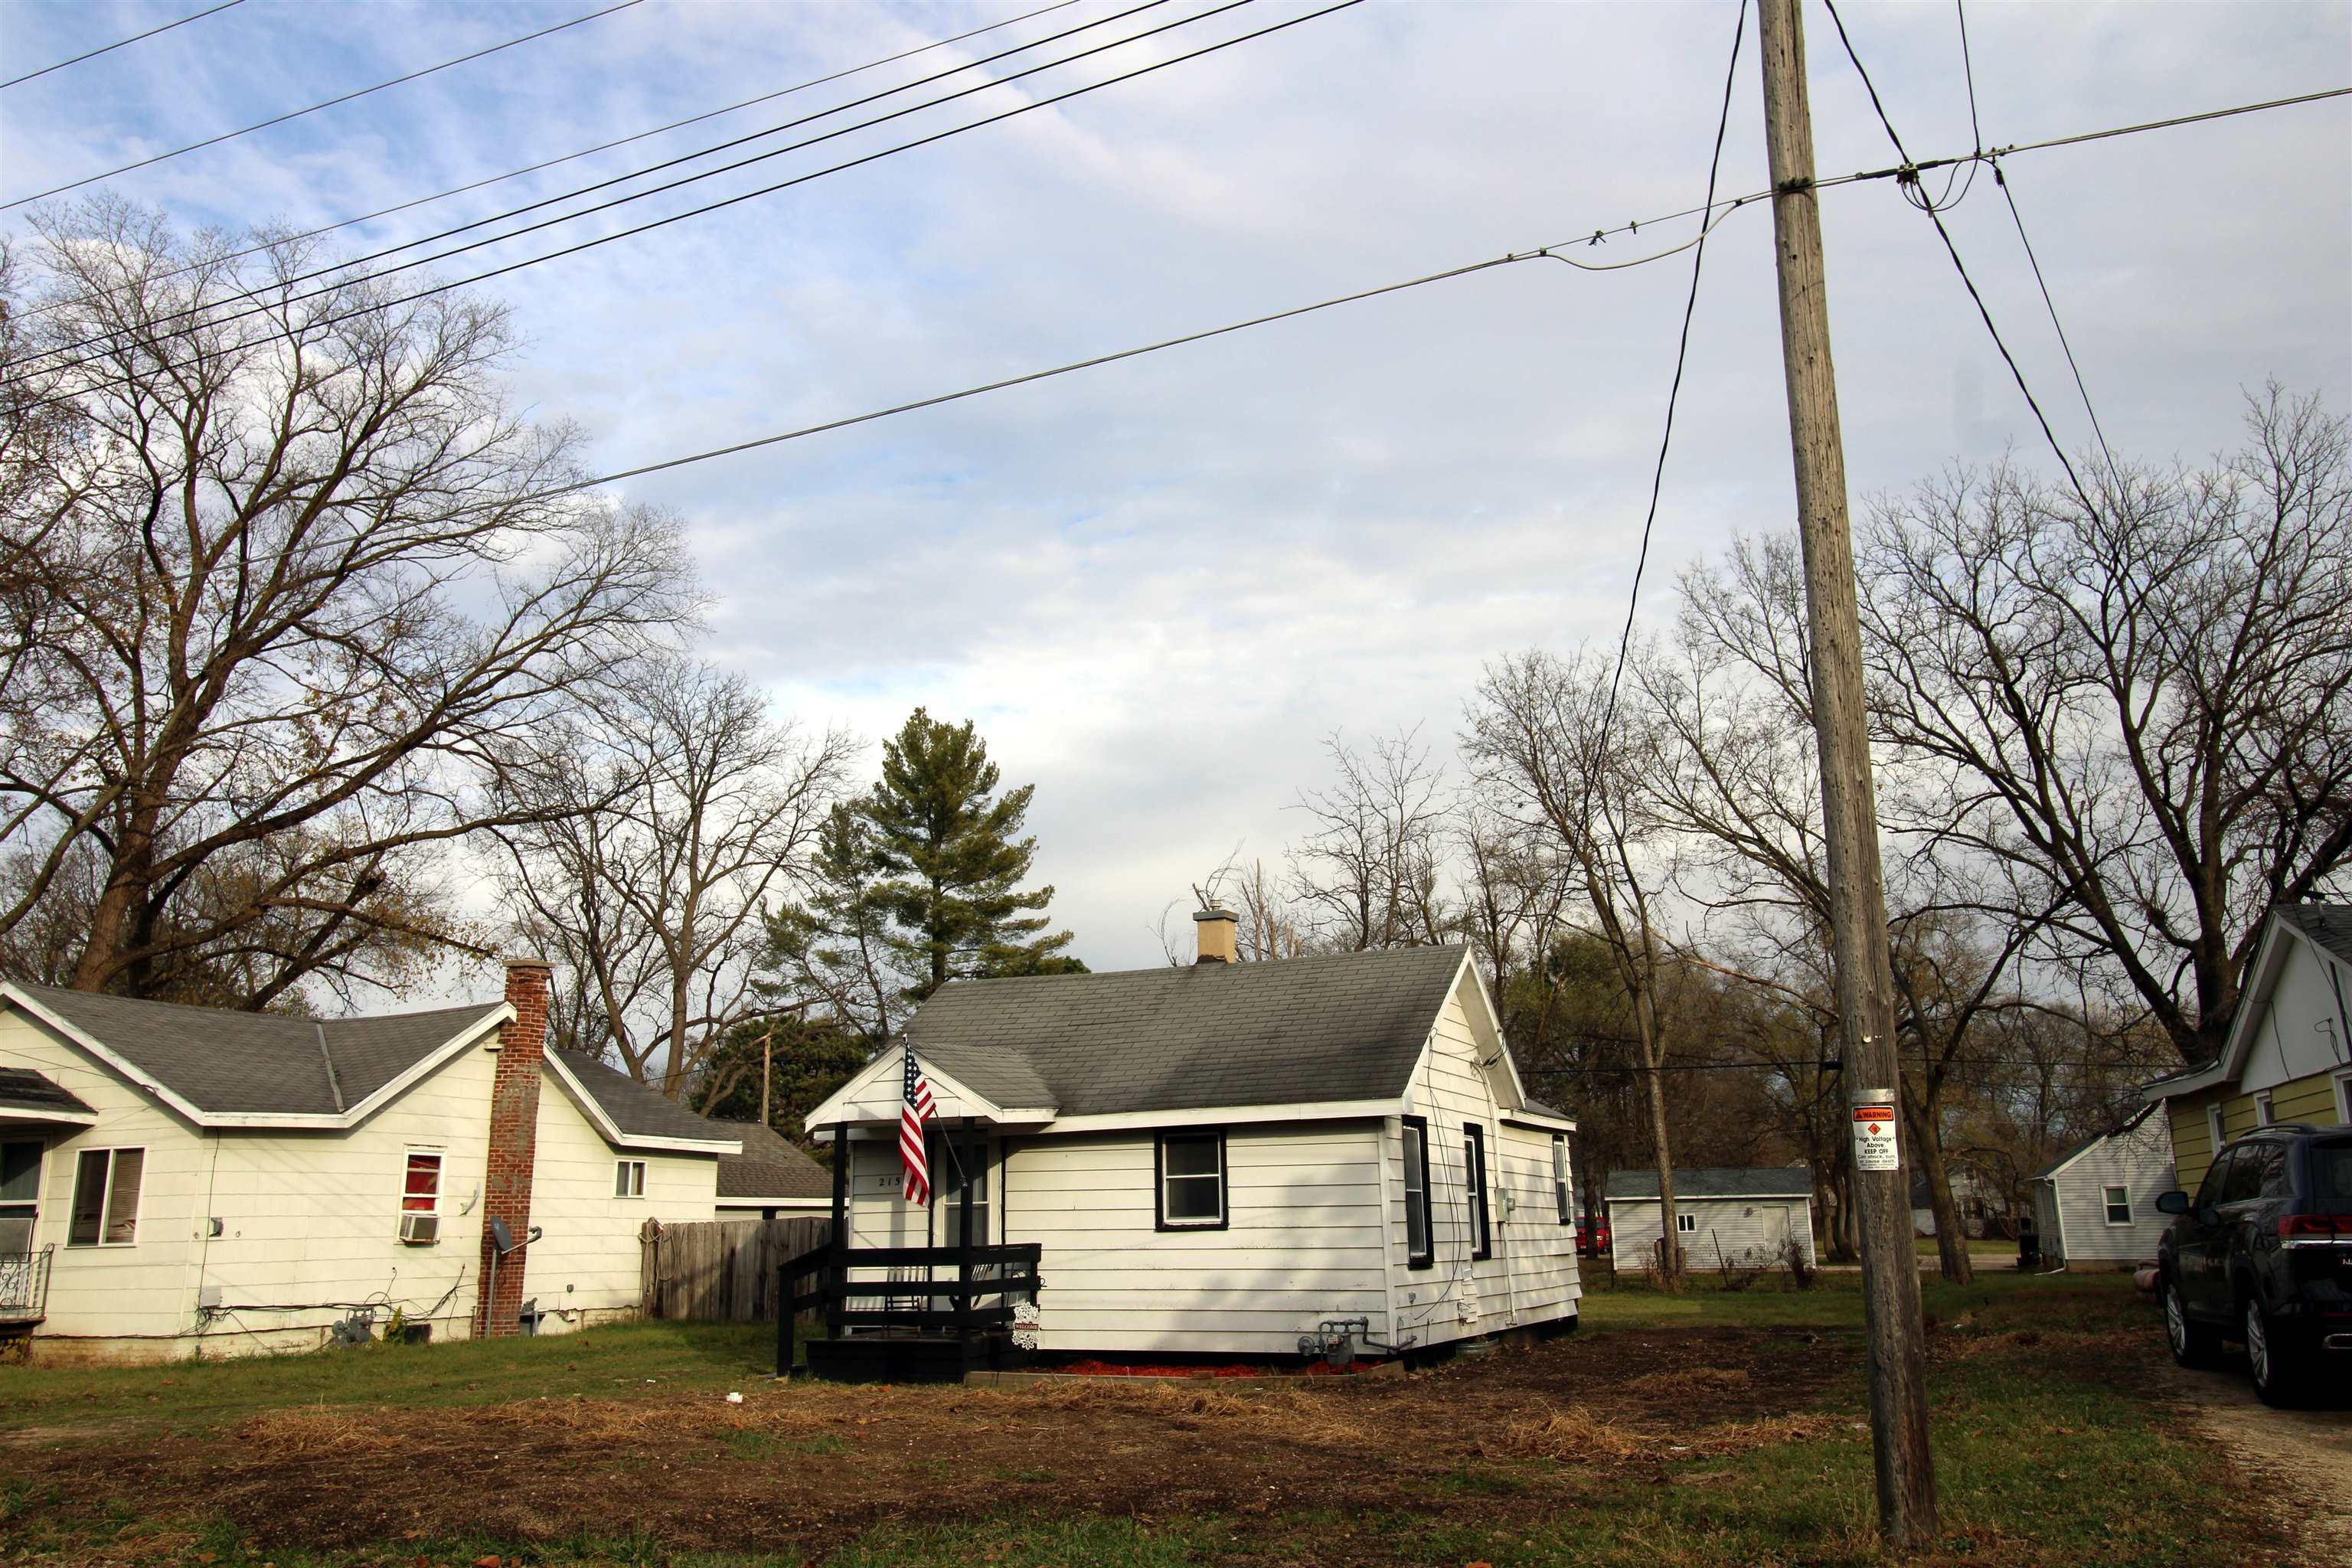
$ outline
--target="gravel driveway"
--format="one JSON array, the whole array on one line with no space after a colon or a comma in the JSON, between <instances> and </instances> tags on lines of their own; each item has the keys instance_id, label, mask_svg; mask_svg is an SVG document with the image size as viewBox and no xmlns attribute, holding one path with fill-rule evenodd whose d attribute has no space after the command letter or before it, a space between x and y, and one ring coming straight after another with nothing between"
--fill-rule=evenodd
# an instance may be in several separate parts
<instances>
[{"instance_id":1,"label":"gravel driveway","mask_svg":"<svg viewBox=\"0 0 2352 1568\"><path fill-rule=\"evenodd\" d=\"M2274 1409L2263 1405L2253 1394L2242 1366L2230 1363L2220 1370L2192 1371L2173 1366L2163 1363L2190 1416L2250 1468L2277 1480L2306 1527L2307 1562L2318 1568L2336 1568L2352 1562L2352 1512L2346 1511L2352 1496L2352 1394L2341 1392L2326 1408Z\"/></svg>"}]
</instances>

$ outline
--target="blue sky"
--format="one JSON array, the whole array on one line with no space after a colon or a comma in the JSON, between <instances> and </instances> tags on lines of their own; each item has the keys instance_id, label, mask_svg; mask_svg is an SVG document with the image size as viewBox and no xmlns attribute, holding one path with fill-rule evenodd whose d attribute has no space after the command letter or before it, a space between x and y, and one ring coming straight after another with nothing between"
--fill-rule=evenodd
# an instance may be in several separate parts
<instances>
[{"instance_id":1,"label":"blue sky","mask_svg":"<svg viewBox=\"0 0 2352 1568\"><path fill-rule=\"evenodd\" d=\"M1524 265L921 414L647 479L626 488L682 512L719 601L709 645L803 719L886 733L916 704L979 721L1010 779L1038 784L1032 824L1079 953L1099 967L1156 962L1160 910L1233 847L1273 856L1297 826L1285 804L1320 777L1319 738L1414 725L1446 750L1483 661L1519 648L1613 638L1631 574L1687 274L1682 260L1607 275ZM1378 2L1136 81L484 286L513 301L530 349L510 373L519 399L585 428L606 471L1201 328L1695 205L1703 191L1734 5ZM2352 110L2343 101L2018 157L2006 165L2113 446L2143 459L2197 458L2234 441L2242 393L2271 377L2352 408ZM1029 7L656 0L544 40L110 182L189 226L329 222L902 50ZM0 93L0 200L81 176L593 10L594 4L250 0L240 7ZM2352 7L2343 4L1979 5L1968 13L1985 140L2001 145L2352 81ZM1832 317L1856 503L1956 462L2047 457L1928 223L1883 183L1824 195ZM1786 527L1791 509L1768 211L1734 216L1712 243L1644 607L1663 626L1676 568L1741 532ZM1121 8L1130 0L1087 0L998 34L344 234L371 248L762 127ZM1966 151L1971 139L1952 8L1855 3L1847 22L1916 154ZM1307 0L1258 0L1221 18L591 221L667 213L1312 8ZM1946 221L2064 442L2089 433L2007 214L1988 179ZM9 76L200 8L201 4L0 4L0 74ZM1891 160L1820 7L1807 12L1820 166L1826 174ZM1752 16L1724 161L1728 192L1765 184ZM1206 8L1164 5L1087 42ZM544 235L487 253L493 263L550 247Z\"/></svg>"}]
</instances>

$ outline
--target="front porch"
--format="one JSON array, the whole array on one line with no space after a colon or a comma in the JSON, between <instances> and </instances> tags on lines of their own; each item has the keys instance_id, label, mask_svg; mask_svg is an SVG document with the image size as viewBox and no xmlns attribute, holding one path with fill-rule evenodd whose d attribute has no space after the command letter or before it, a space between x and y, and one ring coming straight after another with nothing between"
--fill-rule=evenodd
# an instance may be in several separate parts
<instances>
[{"instance_id":1,"label":"front porch","mask_svg":"<svg viewBox=\"0 0 2352 1568\"><path fill-rule=\"evenodd\" d=\"M809 1375L845 1382L954 1382L974 1370L1008 1370L1025 1364L1029 1354L1015 1332L1016 1311L1040 1289L1040 1245L852 1247L840 1228L835 1239L781 1266L778 1286L777 1376L789 1377L798 1357L795 1320L804 1310L823 1311L824 1337L805 1342ZM801 1283L814 1275L817 1287L803 1292Z\"/></svg>"},{"instance_id":2,"label":"front porch","mask_svg":"<svg viewBox=\"0 0 2352 1568\"><path fill-rule=\"evenodd\" d=\"M781 1266L777 1289L777 1375L789 1377L803 1349L809 1375L845 1382L950 1382L976 1370L1010 1370L1027 1364L1029 1334L1016 1333L1016 1315L1037 1300L1042 1247L1003 1242L995 1178L1002 1159L999 1112L942 1079L941 1093L970 1114L939 1117L929 1134L931 1168L944 1178L929 1204L909 1203L898 1175L897 1103L872 1107L860 1121L836 1122L826 1130L833 1151L831 1239ZM823 1336L796 1343L795 1318L812 1310L824 1315Z\"/></svg>"}]
</instances>

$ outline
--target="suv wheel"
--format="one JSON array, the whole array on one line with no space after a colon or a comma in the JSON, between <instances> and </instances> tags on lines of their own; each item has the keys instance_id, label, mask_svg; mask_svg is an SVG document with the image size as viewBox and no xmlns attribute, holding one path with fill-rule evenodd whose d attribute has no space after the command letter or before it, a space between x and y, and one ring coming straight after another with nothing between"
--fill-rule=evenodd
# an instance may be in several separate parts
<instances>
[{"instance_id":1,"label":"suv wheel","mask_svg":"<svg viewBox=\"0 0 2352 1568\"><path fill-rule=\"evenodd\" d=\"M2198 1322L2189 1315L2177 1281L2167 1275L2162 1283L2162 1302L2169 1347L2176 1363L2185 1367L2202 1368L2214 1364L2218 1357L2221 1334L2214 1327Z\"/></svg>"},{"instance_id":2,"label":"suv wheel","mask_svg":"<svg viewBox=\"0 0 2352 1568\"><path fill-rule=\"evenodd\" d=\"M2243 1329L2252 1383L2257 1394L2265 1404L2277 1406L2293 1405L2303 1394L2300 1358L2257 1299L2247 1299Z\"/></svg>"}]
</instances>

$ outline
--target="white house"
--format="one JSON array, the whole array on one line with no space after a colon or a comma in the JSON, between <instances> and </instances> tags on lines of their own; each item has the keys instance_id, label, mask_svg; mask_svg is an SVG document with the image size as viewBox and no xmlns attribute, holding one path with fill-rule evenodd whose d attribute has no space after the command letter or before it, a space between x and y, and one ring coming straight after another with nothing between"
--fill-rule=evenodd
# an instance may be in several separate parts
<instances>
[{"instance_id":1,"label":"white house","mask_svg":"<svg viewBox=\"0 0 2352 1568\"><path fill-rule=\"evenodd\" d=\"M1507 1329L1573 1326L1580 1297L1569 1142L1575 1125L1527 1097L1476 969L1460 946L1233 963L1234 916L1218 910L1197 915L1202 958L1192 967L957 982L934 994L906 1027L939 1106L930 1163L940 1201L923 1207L906 1201L898 1142L904 1058L887 1051L809 1116L810 1126L848 1150L837 1188L853 1279L861 1250L956 1244L968 1189L975 1240L1001 1246L1035 1243L1041 1289L1023 1337L1041 1352L1289 1358L1339 1335L1372 1354L1417 1352Z\"/></svg>"},{"instance_id":2,"label":"white house","mask_svg":"<svg viewBox=\"0 0 2352 1568\"><path fill-rule=\"evenodd\" d=\"M1812 1180L1805 1166L1769 1168L1699 1168L1674 1170L1677 1235L1685 1268L1765 1268L1783 1261L1792 1242L1810 1266L1815 1259L1811 1215ZM1662 1228L1662 1205L1655 1170L1622 1170L1609 1173L1604 1196L1611 1226L1612 1263L1621 1273L1646 1272L1654 1268Z\"/></svg>"},{"instance_id":3,"label":"white house","mask_svg":"<svg viewBox=\"0 0 2352 1568\"><path fill-rule=\"evenodd\" d=\"M0 1328L44 1358L148 1359L317 1346L355 1316L437 1337L556 1331L636 1310L643 1222L712 1219L719 1159L741 1148L725 1131L586 1056L544 1048L548 969L529 962L509 965L506 1001L417 1013L325 1021L173 1005L16 984L0 984Z\"/></svg>"},{"instance_id":4,"label":"white house","mask_svg":"<svg viewBox=\"0 0 2352 1568\"><path fill-rule=\"evenodd\" d=\"M2130 1266L2153 1261L2169 1217L2158 1212L2155 1199L2176 1185L2168 1123L2157 1104L2148 1104L2123 1124L2074 1146L2035 1174L2032 1182L2032 1203L2043 1256L2050 1263L2071 1268Z\"/></svg>"}]
</instances>

